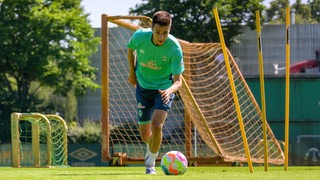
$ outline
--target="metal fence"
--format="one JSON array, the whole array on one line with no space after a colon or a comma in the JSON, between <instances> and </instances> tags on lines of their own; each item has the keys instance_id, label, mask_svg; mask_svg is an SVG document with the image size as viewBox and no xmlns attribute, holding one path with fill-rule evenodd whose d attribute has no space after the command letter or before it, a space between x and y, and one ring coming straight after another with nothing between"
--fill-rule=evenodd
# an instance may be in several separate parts
<instances>
[{"instance_id":1,"label":"metal fence","mask_svg":"<svg viewBox=\"0 0 320 180\"><path fill-rule=\"evenodd\" d=\"M315 51L320 49L320 24L295 24L290 26L290 53L291 65L300 61L307 60L315 60L316 56ZM267 25L262 27L261 37L262 35L262 50L264 65L264 71L266 75L275 75L275 65L280 68L285 66L286 53L285 49L286 45L286 29L285 25ZM244 76L251 75L259 75L258 54L256 31L245 27L244 33L237 37L237 42L230 47L230 50L233 56L238 59L238 65ZM309 69L308 68L307 73L319 73L319 68ZM279 74L284 74L284 71L279 71Z\"/></svg>"}]
</instances>

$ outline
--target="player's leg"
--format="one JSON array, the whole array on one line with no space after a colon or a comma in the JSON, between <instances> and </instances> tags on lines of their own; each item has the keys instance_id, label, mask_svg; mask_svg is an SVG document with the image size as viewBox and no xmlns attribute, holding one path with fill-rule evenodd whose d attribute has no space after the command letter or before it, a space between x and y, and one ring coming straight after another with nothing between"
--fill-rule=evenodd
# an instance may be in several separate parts
<instances>
[{"instance_id":1,"label":"player's leg","mask_svg":"<svg viewBox=\"0 0 320 180\"><path fill-rule=\"evenodd\" d=\"M161 110L155 110L152 117L151 128L151 136L149 139L147 147L147 152L145 157L146 173L147 174L156 174L155 165L156 158L157 158L161 143L162 139L162 128L165 120L167 116L167 111Z\"/></svg>"},{"instance_id":2,"label":"player's leg","mask_svg":"<svg viewBox=\"0 0 320 180\"><path fill-rule=\"evenodd\" d=\"M155 154L156 153L159 151L162 139L162 129L165 121L167 117L168 113L170 109L174 98L174 94L171 94L170 99L168 103L164 103L162 99L161 94L157 92L155 96L155 109L152 115L151 130L151 136L149 140L150 151Z\"/></svg>"},{"instance_id":3,"label":"player's leg","mask_svg":"<svg viewBox=\"0 0 320 180\"><path fill-rule=\"evenodd\" d=\"M147 150L146 159L146 173L149 174L155 174L155 162L158 155L158 154L162 140L162 132L163 126L167 116L169 110L170 110L174 95L172 94L169 102L165 104L162 100L161 95L160 93L157 93L155 97L155 109L152 115L151 130L151 136L148 143L149 145L149 150Z\"/></svg>"},{"instance_id":4,"label":"player's leg","mask_svg":"<svg viewBox=\"0 0 320 180\"><path fill-rule=\"evenodd\" d=\"M152 116L151 129L152 133L148 144L149 144L150 152L154 154L155 154L159 151L162 139L162 131L163 125L167 116L167 111L156 109L158 110L155 110Z\"/></svg>"},{"instance_id":5,"label":"player's leg","mask_svg":"<svg viewBox=\"0 0 320 180\"><path fill-rule=\"evenodd\" d=\"M141 88L138 83L137 85L136 94L137 101L138 117L139 130L142 141L147 144L147 149L145 159L146 170L146 174L156 174L155 168L155 164L151 163L147 163L147 159L148 160L151 153L150 154L149 145L149 141L152 133L151 129L152 109L153 111L154 101L154 94L158 91L152 90L148 90Z\"/></svg>"},{"instance_id":6,"label":"player's leg","mask_svg":"<svg viewBox=\"0 0 320 180\"><path fill-rule=\"evenodd\" d=\"M142 140L145 144L149 144L149 140L151 136L151 121L147 124L139 124L139 128L140 136Z\"/></svg>"},{"instance_id":7,"label":"player's leg","mask_svg":"<svg viewBox=\"0 0 320 180\"><path fill-rule=\"evenodd\" d=\"M151 122L150 120L148 124L139 124L139 128L140 134L141 137L143 142L146 143L147 147L146 146L145 162L146 170L146 174L156 174L155 165L155 160L151 160L154 159L155 159L157 155L153 155L150 151L149 145L149 141L152 134L151 127Z\"/></svg>"}]
</instances>

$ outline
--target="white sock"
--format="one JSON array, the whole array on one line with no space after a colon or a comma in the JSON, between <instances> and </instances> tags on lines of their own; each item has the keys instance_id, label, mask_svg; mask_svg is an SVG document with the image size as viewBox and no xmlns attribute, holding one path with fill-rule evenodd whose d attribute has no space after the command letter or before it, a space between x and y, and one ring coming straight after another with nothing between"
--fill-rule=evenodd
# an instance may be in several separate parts
<instances>
[{"instance_id":1,"label":"white sock","mask_svg":"<svg viewBox=\"0 0 320 180\"><path fill-rule=\"evenodd\" d=\"M157 153L152 153L149 149L150 153L148 160L147 158L146 165L151 166L155 166L155 162L158 155L158 151Z\"/></svg>"},{"instance_id":2,"label":"white sock","mask_svg":"<svg viewBox=\"0 0 320 180\"><path fill-rule=\"evenodd\" d=\"M157 153L151 153L150 151L150 159L153 161L155 161L158 155L158 151Z\"/></svg>"}]
</instances>

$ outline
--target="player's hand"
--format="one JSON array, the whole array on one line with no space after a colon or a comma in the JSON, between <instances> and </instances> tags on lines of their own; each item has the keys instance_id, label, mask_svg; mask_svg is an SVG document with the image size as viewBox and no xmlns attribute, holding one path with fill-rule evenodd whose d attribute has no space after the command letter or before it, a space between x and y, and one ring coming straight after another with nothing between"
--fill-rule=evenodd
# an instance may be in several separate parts
<instances>
[{"instance_id":1,"label":"player's hand","mask_svg":"<svg viewBox=\"0 0 320 180\"><path fill-rule=\"evenodd\" d=\"M171 92L170 92L167 90L158 90L161 95L162 99L165 104L169 103L170 101Z\"/></svg>"},{"instance_id":2,"label":"player's hand","mask_svg":"<svg viewBox=\"0 0 320 180\"><path fill-rule=\"evenodd\" d=\"M128 81L132 86L136 87L137 81L137 79L135 73L129 73Z\"/></svg>"}]
</instances>

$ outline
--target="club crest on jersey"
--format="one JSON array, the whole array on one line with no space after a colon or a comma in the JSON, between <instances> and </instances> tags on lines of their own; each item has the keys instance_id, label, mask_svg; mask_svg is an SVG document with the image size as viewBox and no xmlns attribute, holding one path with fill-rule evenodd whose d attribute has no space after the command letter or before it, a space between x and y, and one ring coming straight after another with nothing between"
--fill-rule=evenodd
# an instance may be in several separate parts
<instances>
[{"instance_id":1,"label":"club crest on jersey","mask_svg":"<svg viewBox=\"0 0 320 180\"><path fill-rule=\"evenodd\" d=\"M163 56L162 59L162 61L166 62L167 61L167 57L165 56Z\"/></svg>"}]
</instances>

